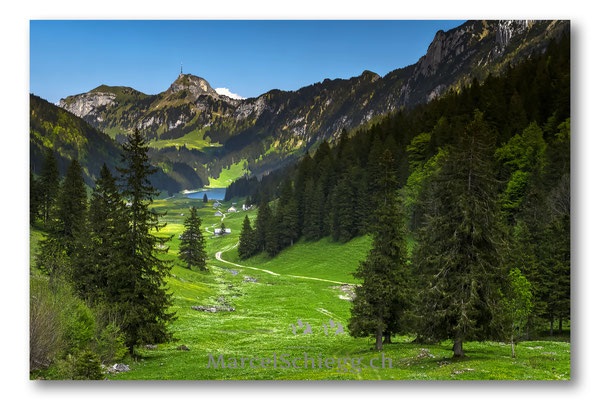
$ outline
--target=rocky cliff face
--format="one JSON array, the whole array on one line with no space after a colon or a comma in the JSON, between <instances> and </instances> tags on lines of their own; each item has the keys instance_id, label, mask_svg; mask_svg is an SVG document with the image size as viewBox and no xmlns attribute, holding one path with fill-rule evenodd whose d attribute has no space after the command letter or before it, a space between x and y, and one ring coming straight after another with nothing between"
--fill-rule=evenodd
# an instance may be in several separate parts
<instances>
[{"instance_id":1,"label":"rocky cliff face","mask_svg":"<svg viewBox=\"0 0 600 400\"><path fill-rule=\"evenodd\" d=\"M462 85L467 84L474 78L483 79L490 73L497 73L509 62L516 62L537 51L543 51L551 38L556 38L569 29L569 21L545 21L505 20L503 21L470 21L449 31L438 31L424 56L414 65L407 68L412 69L409 73L397 97L397 103L391 97L388 102L397 106L409 106L433 100L451 88L458 88Z\"/></svg>"},{"instance_id":2,"label":"rocky cliff face","mask_svg":"<svg viewBox=\"0 0 600 400\"><path fill-rule=\"evenodd\" d=\"M60 100L59 106L67 110L80 117L93 117L92 121L99 124L103 121L99 114L99 110L103 108L108 108L114 104L116 97L114 93L90 92L78 96L73 102L67 103L64 98Z\"/></svg>"},{"instance_id":3,"label":"rocky cliff face","mask_svg":"<svg viewBox=\"0 0 600 400\"><path fill-rule=\"evenodd\" d=\"M426 53L416 64L393 71L382 77L369 71L350 79L327 80L290 92L274 90L255 98L237 100L218 94L207 81L197 76L181 74L164 93L149 96L129 88L101 86L90 92L62 99L59 105L108 133L127 132L136 127L146 132L149 138L164 139L180 138L191 132L200 131L213 142L224 145L222 155L252 146L259 142L286 148L291 152L319 139L331 140L337 137L343 128L350 129L370 121L375 116L435 99L450 89L467 84L474 78L483 79L490 73L497 73L510 62L516 62L537 51L543 51L549 40L570 29L568 21L470 21L447 32L437 32ZM259 153L255 150L252 156L259 157Z\"/></svg>"}]
</instances>

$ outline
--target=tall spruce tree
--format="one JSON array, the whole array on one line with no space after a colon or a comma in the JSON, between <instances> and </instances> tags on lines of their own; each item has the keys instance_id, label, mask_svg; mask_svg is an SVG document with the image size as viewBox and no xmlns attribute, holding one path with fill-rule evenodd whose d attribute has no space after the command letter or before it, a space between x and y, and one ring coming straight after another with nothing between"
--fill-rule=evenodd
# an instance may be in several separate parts
<instances>
[{"instance_id":1,"label":"tall spruce tree","mask_svg":"<svg viewBox=\"0 0 600 400\"><path fill-rule=\"evenodd\" d=\"M48 224L59 190L59 174L57 162L53 150L49 148L45 152L40 179L39 190L41 194L41 210L43 223Z\"/></svg>"},{"instance_id":2,"label":"tall spruce tree","mask_svg":"<svg viewBox=\"0 0 600 400\"><path fill-rule=\"evenodd\" d=\"M377 220L373 233L373 245L365 261L361 262L354 276L363 282L356 290L356 297L352 306L349 326L350 334L357 337L364 336L374 336L376 341L375 346L378 351L382 349L384 332L388 340L395 333L407 333L411 325L411 288L402 211L397 193L398 185L394 171L394 161L390 150L385 150L380 159L380 175L378 179L378 191L380 195L379 207L376 212Z\"/></svg>"},{"instance_id":3,"label":"tall spruce tree","mask_svg":"<svg viewBox=\"0 0 600 400\"><path fill-rule=\"evenodd\" d=\"M60 188L59 196L57 200L56 221L55 228L53 233L63 244L69 256L73 256L78 246L82 244L83 237L86 227L87 197L87 193L83 177L83 171L78 161L73 159L68 168L63 182Z\"/></svg>"},{"instance_id":4,"label":"tall spruce tree","mask_svg":"<svg viewBox=\"0 0 600 400\"><path fill-rule=\"evenodd\" d=\"M38 266L48 274L53 285L57 278L72 281L74 264L82 259L86 241L86 225L87 195L81 168L77 160L73 160L68 168L65 178L59 189L58 197L46 223L49 235L41 242L37 262Z\"/></svg>"},{"instance_id":5,"label":"tall spruce tree","mask_svg":"<svg viewBox=\"0 0 600 400\"><path fill-rule=\"evenodd\" d=\"M355 210L355 193L350 175L348 172L335 187L332 197L331 212L331 230L332 236L336 241L346 242L356 235L357 227L357 220Z\"/></svg>"},{"instance_id":6,"label":"tall spruce tree","mask_svg":"<svg viewBox=\"0 0 600 400\"><path fill-rule=\"evenodd\" d=\"M292 245L299 235L299 219L298 204L294 194L294 190L291 181L287 180L283 185L280 198L277 204L276 214L276 218L279 224L279 242L281 247L286 247Z\"/></svg>"},{"instance_id":7,"label":"tall spruce tree","mask_svg":"<svg viewBox=\"0 0 600 400\"><path fill-rule=\"evenodd\" d=\"M30 224L34 224L37 220L39 216L41 207L41 195L40 182L35 177L30 170L30 197L29 195L30 203Z\"/></svg>"},{"instance_id":8,"label":"tall spruce tree","mask_svg":"<svg viewBox=\"0 0 600 400\"><path fill-rule=\"evenodd\" d=\"M74 266L73 276L74 286L82 298L97 302L101 301L110 304L112 300L118 296L120 284L115 272L128 268L121 257L122 248L126 245L127 235L129 230L125 204L119 191L116 180L104 163L91 196L88 220L89 224L89 242L83 257Z\"/></svg>"},{"instance_id":9,"label":"tall spruce tree","mask_svg":"<svg viewBox=\"0 0 600 400\"><path fill-rule=\"evenodd\" d=\"M206 265L206 257L205 244L201 224L202 220L198 217L196 208L192 206L190 210L190 216L185 219L184 223L185 229L181 237L181 242L179 248L179 257L186 265L189 270L193 266L201 270L207 270Z\"/></svg>"},{"instance_id":10,"label":"tall spruce tree","mask_svg":"<svg viewBox=\"0 0 600 400\"><path fill-rule=\"evenodd\" d=\"M255 241L257 251L261 252L266 250L267 235L271 222L272 216L272 212L268 202L267 197L263 195L260 203L255 223L256 233L256 237Z\"/></svg>"},{"instance_id":11,"label":"tall spruce tree","mask_svg":"<svg viewBox=\"0 0 600 400\"><path fill-rule=\"evenodd\" d=\"M255 242L255 232L252 228L250 221L247 214L244 219L241 231L239 240L238 253L241 259L246 259L253 255L255 252L256 247Z\"/></svg>"},{"instance_id":12,"label":"tall spruce tree","mask_svg":"<svg viewBox=\"0 0 600 400\"><path fill-rule=\"evenodd\" d=\"M427 207L425 224L420 233L414 260L418 273L429 278L427 286L423 289L424 300L421 306L422 317L420 334L423 338L437 340L450 339L454 341L454 357L464 357L463 344L465 340L487 339L494 334L494 317L497 307L499 283L503 277L501 268L504 251L504 243L502 225L499 217L498 192L493 169L493 136L481 113L477 111L473 119L460 137L458 146L451 149L438 174L429 181L431 188Z\"/></svg>"},{"instance_id":13,"label":"tall spruce tree","mask_svg":"<svg viewBox=\"0 0 600 400\"><path fill-rule=\"evenodd\" d=\"M273 257L279 252L281 248L280 244L281 240L281 214L275 214L271 215L267 222L266 226L265 239L265 248L269 256Z\"/></svg>"},{"instance_id":14,"label":"tall spruce tree","mask_svg":"<svg viewBox=\"0 0 600 400\"><path fill-rule=\"evenodd\" d=\"M305 201L304 222L303 233L307 240L317 240L320 236L320 206L317 202L320 188L315 186L313 180L309 179L306 183L304 192L305 194Z\"/></svg>"},{"instance_id":15,"label":"tall spruce tree","mask_svg":"<svg viewBox=\"0 0 600 400\"><path fill-rule=\"evenodd\" d=\"M126 336L126 343L132 354L135 345L146 343L159 343L169 341L172 337L167 324L175 319L175 313L168 312L173 296L165 289L165 279L170 271L170 264L157 258L158 246L163 245L169 238L158 238L150 232L158 231L166 225L159 223L159 215L149 207L153 200L159 193L150 183L149 178L157 170L149 164L148 154L149 146L137 128L127 139L123 146L124 151L122 158L123 168L119 168L123 197L130 202L126 213L129 229L125 245L122 250L122 256L127 268L118 272L121 279L121 286L117 301L122 320L122 329Z\"/></svg>"}]
</instances>

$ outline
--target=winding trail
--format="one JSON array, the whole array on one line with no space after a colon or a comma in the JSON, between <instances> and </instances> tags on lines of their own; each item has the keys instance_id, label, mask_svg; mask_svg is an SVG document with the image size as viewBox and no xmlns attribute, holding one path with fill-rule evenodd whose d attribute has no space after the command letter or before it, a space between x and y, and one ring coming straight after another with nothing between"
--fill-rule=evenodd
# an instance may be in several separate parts
<instances>
[{"instance_id":1,"label":"winding trail","mask_svg":"<svg viewBox=\"0 0 600 400\"><path fill-rule=\"evenodd\" d=\"M228 251L238 246L239 242L232 246L231 246L220 251L215 254L215 258L219 261L229 264L233 265L239 268L245 268L259 271L275 276L285 276L300 279L305 279L326 282L338 284L343 285L353 285L355 284L330 280L319 278L302 276L292 275L282 275L272 271L264 269L242 265L225 260L222 258L222 254L224 251Z\"/></svg>"},{"instance_id":2,"label":"winding trail","mask_svg":"<svg viewBox=\"0 0 600 400\"><path fill-rule=\"evenodd\" d=\"M214 233L209 230L210 228L214 228L217 224L216 222L209 227L205 227L205 231L210 234L212 234ZM221 211L223 213L222 217L220 221L222 223L226 216L225 212L224 212L219 209L217 209L217 211Z\"/></svg>"},{"instance_id":3,"label":"winding trail","mask_svg":"<svg viewBox=\"0 0 600 400\"><path fill-rule=\"evenodd\" d=\"M268 270L247 266L245 266L224 260L221 256L223 251L227 251L232 249L233 248L237 247L237 242L236 245L218 252L215 255L216 259L219 261L229 264L233 265L240 268L245 268L259 271L267 273L276 276L280 276L280 274Z\"/></svg>"}]
</instances>

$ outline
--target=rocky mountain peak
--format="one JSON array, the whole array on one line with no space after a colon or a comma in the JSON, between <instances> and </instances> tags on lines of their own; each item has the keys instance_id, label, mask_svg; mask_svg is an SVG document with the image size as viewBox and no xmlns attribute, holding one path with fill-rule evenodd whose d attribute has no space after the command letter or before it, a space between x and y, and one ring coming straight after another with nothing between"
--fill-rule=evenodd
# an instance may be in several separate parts
<instances>
[{"instance_id":1,"label":"rocky mountain peak","mask_svg":"<svg viewBox=\"0 0 600 400\"><path fill-rule=\"evenodd\" d=\"M500 48L504 49L507 45L511 38L524 32L530 27L530 23L532 24L536 21L520 20L503 20L498 22L496 33L496 43Z\"/></svg>"},{"instance_id":2,"label":"rocky mountain peak","mask_svg":"<svg viewBox=\"0 0 600 400\"><path fill-rule=\"evenodd\" d=\"M493 38L494 45L489 55L492 59L503 54L504 50L514 37L522 34L532 27L535 21L519 20L501 20L499 21L470 21L456 28L446 31L441 30L436 33L426 53L419 61L417 65L417 74L427 77L435 75L439 70L442 64L448 64L454 61L469 58L477 52L477 44L482 42L487 37Z\"/></svg>"},{"instance_id":3,"label":"rocky mountain peak","mask_svg":"<svg viewBox=\"0 0 600 400\"><path fill-rule=\"evenodd\" d=\"M373 82L381 78L377 73L368 70L364 70L360 76L360 78L368 80L372 82Z\"/></svg>"},{"instance_id":4,"label":"rocky mountain peak","mask_svg":"<svg viewBox=\"0 0 600 400\"><path fill-rule=\"evenodd\" d=\"M206 80L200 77L190 74L180 74L177 79L173 82L167 91L170 94L179 92L184 90L188 90L195 98L201 95L207 95L215 97L219 97L218 93L214 90Z\"/></svg>"}]
</instances>

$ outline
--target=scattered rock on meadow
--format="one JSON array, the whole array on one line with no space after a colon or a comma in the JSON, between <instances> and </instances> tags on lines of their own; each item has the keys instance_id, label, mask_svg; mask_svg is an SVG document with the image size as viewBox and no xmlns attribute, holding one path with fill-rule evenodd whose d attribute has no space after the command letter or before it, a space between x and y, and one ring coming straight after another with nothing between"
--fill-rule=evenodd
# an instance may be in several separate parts
<instances>
[{"instance_id":1,"label":"scattered rock on meadow","mask_svg":"<svg viewBox=\"0 0 600 400\"><path fill-rule=\"evenodd\" d=\"M454 371L453 370L452 375L457 375L461 374L465 372L472 371L474 371L474 369L470 368L465 368L465 369Z\"/></svg>"},{"instance_id":2,"label":"scattered rock on meadow","mask_svg":"<svg viewBox=\"0 0 600 400\"><path fill-rule=\"evenodd\" d=\"M247 276L244 276L244 278L243 282L246 282L257 283L257 279Z\"/></svg>"},{"instance_id":3,"label":"scattered rock on meadow","mask_svg":"<svg viewBox=\"0 0 600 400\"><path fill-rule=\"evenodd\" d=\"M177 350L186 351L190 351L190 350L187 346L182 344L183 345L178 346L177 349Z\"/></svg>"},{"instance_id":4,"label":"scattered rock on meadow","mask_svg":"<svg viewBox=\"0 0 600 400\"><path fill-rule=\"evenodd\" d=\"M354 292L354 285L343 284L339 286L332 286L331 288L338 290L340 290L345 294L339 296L340 299L352 301L356 296Z\"/></svg>"},{"instance_id":5,"label":"scattered rock on meadow","mask_svg":"<svg viewBox=\"0 0 600 400\"><path fill-rule=\"evenodd\" d=\"M416 357L417 359L428 358L436 358L436 356L430 353L429 349L423 348L422 349L421 347L420 352Z\"/></svg>"},{"instance_id":6,"label":"scattered rock on meadow","mask_svg":"<svg viewBox=\"0 0 600 400\"><path fill-rule=\"evenodd\" d=\"M117 373L130 371L130 369L129 365L118 363L119 364L114 364L113 366L108 368L108 372L111 373Z\"/></svg>"},{"instance_id":7,"label":"scattered rock on meadow","mask_svg":"<svg viewBox=\"0 0 600 400\"><path fill-rule=\"evenodd\" d=\"M156 350L158 346L156 345L151 344L147 344L145 347L146 349L151 350Z\"/></svg>"}]
</instances>

